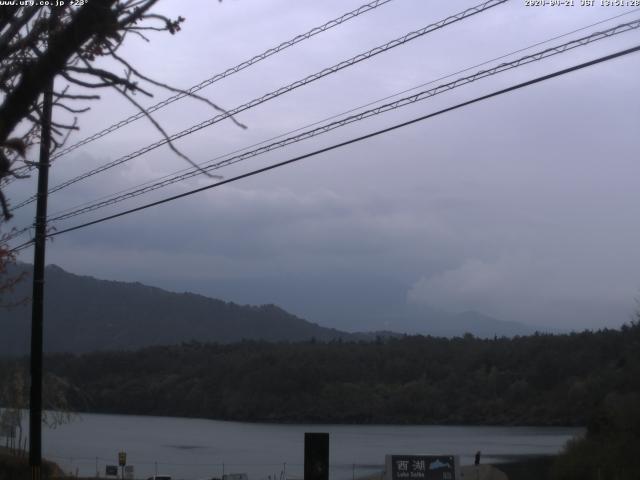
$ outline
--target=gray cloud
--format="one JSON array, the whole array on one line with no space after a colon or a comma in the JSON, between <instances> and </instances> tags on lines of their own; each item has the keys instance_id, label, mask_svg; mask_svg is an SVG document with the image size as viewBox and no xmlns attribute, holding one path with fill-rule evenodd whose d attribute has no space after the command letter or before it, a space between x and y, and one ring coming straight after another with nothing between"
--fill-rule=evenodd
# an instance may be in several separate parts
<instances>
[{"instance_id":1,"label":"gray cloud","mask_svg":"<svg viewBox=\"0 0 640 480\"><path fill-rule=\"evenodd\" d=\"M338 319L360 315L358 326L364 330L373 303L378 310L399 304L426 304L452 311L475 309L504 319L571 328L618 325L627 320L640 287L637 210L640 199L637 158L640 105L637 94L638 57L631 56L455 112L279 170L148 211L59 237L49 246L49 260L76 272L126 280L139 280L177 289L190 289L243 302L275 301L321 323L339 327ZM248 131L224 122L176 143L197 161L209 159L440 76L624 11L602 8L535 9L513 2L453 26L239 115ZM361 3L357 1L246 2L160 2L169 13L188 17L180 35L131 45L127 54L143 71L184 88ZM439 2L406 1L393 3L202 91L216 102L230 108L349 56L475 4L469 1ZM639 36L634 32L447 93L404 110L385 115L221 171L226 178L480 95L508 85L632 45ZM188 167L164 147L121 167L51 196L50 211L56 211ZM52 184L159 139L159 134L142 120L55 163ZM185 99L156 115L172 133L216 114L208 107ZM132 112L132 108L108 93L83 120L82 137ZM200 177L101 213L108 213L208 183ZM33 180L14 183L8 193L16 201L33 190ZM32 209L23 209L15 224L29 223Z\"/></svg>"}]
</instances>

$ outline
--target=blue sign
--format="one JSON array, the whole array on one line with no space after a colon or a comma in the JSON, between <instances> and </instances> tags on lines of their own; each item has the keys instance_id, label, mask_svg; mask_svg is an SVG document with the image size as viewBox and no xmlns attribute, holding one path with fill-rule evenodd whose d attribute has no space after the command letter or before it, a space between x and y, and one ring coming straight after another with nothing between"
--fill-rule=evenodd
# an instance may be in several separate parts
<instances>
[{"instance_id":1,"label":"blue sign","mask_svg":"<svg viewBox=\"0 0 640 480\"><path fill-rule=\"evenodd\" d=\"M391 480L456 480L455 471L455 456L409 455L391 455Z\"/></svg>"},{"instance_id":2,"label":"blue sign","mask_svg":"<svg viewBox=\"0 0 640 480\"><path fill-rule=\"evenodd\" d=\"M105 472L106 476L117 476L118 474L118 466L112 465L108 465L106 466L106 470Z\"/></svg>"}]
</instances>

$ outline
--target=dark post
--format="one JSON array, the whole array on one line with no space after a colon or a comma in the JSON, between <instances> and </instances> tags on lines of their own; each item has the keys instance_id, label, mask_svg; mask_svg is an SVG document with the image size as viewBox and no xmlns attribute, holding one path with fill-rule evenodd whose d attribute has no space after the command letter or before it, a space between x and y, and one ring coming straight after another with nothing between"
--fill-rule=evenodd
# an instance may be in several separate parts
<instances>
[{"instance_id":1,"label":"dark post","mask_svg":"<svg viewBox=\"0 0 640 480\"><path fill-rule=\"evenodd\" d=\"M51 125L53 78L43 94L42 120L38 172L38 184L35 229L35 241L32 302L31 348L30 367L31 379L30 392L29 459L32 475L32 480L41 480L41 474L42 417L43 323L44 276L47 208L48 176L51 141Z\"/></svg>"},{"instance_id":2,"label":"dark post","mask_svg":"<svg viewBox=\"0 0 640 480\"><path fill-rule=\"evenodd\" d=\"M304 480L329 480L329 433L305 433L304 460Z\"/></svg>"}]
</instances>

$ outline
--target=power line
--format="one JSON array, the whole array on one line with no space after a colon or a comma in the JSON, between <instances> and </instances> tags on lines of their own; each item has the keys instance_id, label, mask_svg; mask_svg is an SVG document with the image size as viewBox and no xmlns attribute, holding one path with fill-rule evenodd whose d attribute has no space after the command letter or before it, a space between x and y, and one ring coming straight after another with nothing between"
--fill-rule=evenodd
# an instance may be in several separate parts
<instances>
[{"instance_id":1,"label":"power line","mask_svg":"<svg viewBox=\"0 0 640 480\"><path fill-rule=\"evenodd\" d=\"M18 237L25 233L29 232L32 228L32 226L28 226L17 230L10 231L6 236L2 238L4 241L8 241Z\"/></svg>"},{"instance_id":2,"label":"power line","mask_svg":"<svg viewBox=\"0 0 640 480\"><path fill-rule=\"evenodd\" d=\"M349 114L381 102L452 77L468 71L531 49L568 36L631 14L640 11L639 7L598 21L559 35L535 43L526 47L521 48L452 73L448 74L399 92L331 116L284 133L217 157L210 161L218 160L267 143L303 130ZM154 185L184 173L191 172L193 169L186 168L166 175L155 180L151 180L119 191L79 205L54 213L52 217L65 214L105 200L110 200L121 195L135 192L146 186ZM5 240L7 241L18 237L32 230L32 225L10 233Z\"/></svg>"},{"instance_id":3,"label":"power line","mask_svg":"<svg viewBox=\"0 0 640 480\"><path fill-rule=\"evenodd\" d=\"M513 60L453 81L397 100L321 126L284 139L231 157L219 162L211 164L203 163L197 168L192 169L180 174L163 179L156 182L110 198L68 209L49 218L50 222L60 221L86 213L133 198L180 181L200 175L204 171L211 171L308 139L359 121L427 99L439 94L484 78L566 52L575 48L588 45L596 41L636 29L640 27L640 19L616 26L601 32L595 32L590 35Z\"/></svg>"},{"instance_id":4,"label":"power line","mask_svg":"<svg viewBox=\"0 0 640 480\"><path fill-rule=\"evenodd\" d=\"M222 72L190 88L148 108L147 112L152 113L176 101L184 98L224 78L228 77L303 41L331 29L387 3L393 0L376 0L359 7L308 31L269 49ZM134 121L145 117L144 113L140 112L68 147L56 154L53 158L58 158L74 150L79 147L104 136Z\"/></svg>"},{"instance_id":5,"label":"power line","mask_svg":"<svg viewBox=\"0 0 640 480\"><path fill-rule=\"evenodd\" d=\"M579 28L547 39L482 62L466 68L437 78L413 87L342 112L270 138L216 157L209 161L198 165L203 168L207 163L227 157L287 136L303 130L358 111L365 108L418 89L452 77L468 71L508 57L550 42L613 20L640 11L640 7L632 10L601 20ZM117 196L134 193L146 186L152 186L187 173L194 172L190 167L163 176L158 179L150 180L105 196L57 212L51 216L61 215L105 200L113 199ZM25 228L12 238L30 229ZM595 32L594 35L603 32Z\"/></svg>"},{"instance_id":6,"label":"power line","mask_svg":"<svg viewBox=\"0 0 640 480\"><path fill-rule=\"evenodd\" d=\"M340 117L366 107L451 77L470 70L530 49L535 47L638 11L639 9L634 10L605 19L511 52L430 81L417 86L352 109L283 134L215 158L211 161L200 164L201 168L212 169L221 168L225 162L234 163L275 149L294 143L291 139L268 146L245 153L241 156L237 155L215 165L206 164L244 151L249 149L320 124L331 119ZM78 205L53 214L49 221L62 220L126 200L192 177L200 173L199 169L184 169L156 180L151 181ZM542 59L543 55L550 56L553 50L559 50L555 53L561 53L570 49L574 46L582 46L638 27L639 19L601 31L593 33L587 36L522 58L509 63L519 67L528 58ZM31 230L31 226L11 233L8 240L15 238ZM493 73L501 73L509 64L505 63L493 68ZM308 138L309 132L305 132L300 135L299 141ZM328 132L326 125L317 134ZM472 81L479 73L467 78ZM423 95L427 92L421 92L417 95ZM456 84L464 79L457 79ZM397 100L403 102L408 98ZM361 116L369 112L361 112Z\"/></svg>"},{"instance_id":7,"label":"power line","mask_svg":"<svg viewBox=\"0 0 640 480\"><path fill-rule=\"evenodd\" d=\"M49 189L49 195L73 184L124 163L177 139L184 137L211 125L287 93L298 88L306 85L326 76L332 74L394 48L400 46L425 35L504 3L509 0L489 0L478 5L412 32L346 60L273 91L235 108L223 114L217 115L209 119L170 136L168 140L164 138L152 144L146 146L136 151L75 177ZM15 205L12 212L34 201L37 197L33 196Z\"/></svg>"},{"instance_id":8,"label":"power line","mask_svg":"<svg viewBox=\"0 0 640 480\"><path fill-rule=\"evenodd\" d=\"M359 7L310 30L268 49L261 53L205 80L183 91L147 108L147 113L152 113L165 107L223 79L241 71L307 39L331 29L361 15L388 3L394 0L376 0ZM144 112L138 112L112 125L61 150L52 156L52 161L61 157L82 146L92 142L146 116ZM33 166L25 166L18 170L25 172L33 170Z\"/></svg>"},{"instance_id":9,"label":"power line","mask_svg":"<svg viewBox=\"0 0 640 480\"><path fill-rule=\"evenodd\" d=\"M8 249L8 253L15 253L27 248L33 244L34 244L34 241L35 240L31 239L9 250Z\"/></svg>"},{"instance_id":10,"label":"power line","mask_svg":"<svg viewBox=\"0 0 640 480\"><path fill-rule=\"evenodd\" d=\"M47 237L53 237L124 216L198 193L278 168L349 145L390 132L476 103L514 91L576 71L640 51L640 45L611 54L523 82L431 113L379 130L302 155L258 169L206 186L195 189L176 195L88 222L48 234ZM25 248L33 241L30 241L9 251L13 252Z\"/></svg>"}]
</instances>

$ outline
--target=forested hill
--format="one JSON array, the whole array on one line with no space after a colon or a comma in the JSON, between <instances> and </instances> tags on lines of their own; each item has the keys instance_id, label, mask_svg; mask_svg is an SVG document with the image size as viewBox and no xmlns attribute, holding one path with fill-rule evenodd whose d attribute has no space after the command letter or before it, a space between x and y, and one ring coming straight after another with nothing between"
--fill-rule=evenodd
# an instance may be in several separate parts
<instances>
[{"instance_id":1,"label":"forested hill","mask_svg":"<svg viewBox=\"0 0 640 480\"><path fill-rule=\"evenodd\" d=\"M175 293L137 283L109 281L71 274L52 264L46 268L47 288L45 298L45 350L52 352L71 352L78 353L99 350L115 350L140 348L146 346L172 344L193 340L227 343L248 339L275 341L326 340L344 338L359 338L348 333L324 327L301 319L274 305L246 306L189 293ZM20 307L1 311L2 331L0 338L0 351L9 355L24 354L29 351L30 303ZM23 280L12 294L14 300L30 298L31 283ZM30 274L31 265L20 264L16 268Z\"/></svg>"},{"instance_id":2,"label":"forested hill","mask_svg":"<svg viewBox=\"0 0 640 480\"><path fill-rule=\"evenodd\" d=\"M72 405L82 411L200 417L235 420L289 422L566 425L585 425L607 398L618 395L632 395L640 392L640 326L636 323L621 329L565 335L543 335L485 340L469 336L450 339L416 336L365 343L317 342L278 344L247 342L231 345L190 343L179 346L154 347L132 352L47 356L45 363L50 372L69 381L80 393L72 394Z\"/></svg>"},{"instance_id":3,"label":"forested hill","mask_svg":"<svg viewBox=\"0 0 640 480\"><path fill-rule=\"evenodd\" d=\"M157 345L167 345L196 340L206 342L229 343L243 340L286 341L306 341L314 338L320 341L340 339L347 341L374 340L378 336L396 336L402 334L386 331L352 333L325 327L298 317L273 304L255 306L238 304L191 293L176 293L138 283L110 281L72 274L54 265L45 268L46 289L45 298L44 351L79 353L101 350L128 350ZM534 328L514 322L502 321L474 312L451 314L428 309L424 311L407 312L407 323L395 324L399 328L406 327L410 331L446 336L470 332L482 336L527 334L535 332ZM8 310L0 309L1 333L0 338L0 354L21 355L29 352L31 305L26 301L22 306ZM12 303L31 298L31 264L10 265L8 279L22 274L26 278L1 302ZM383 322L379 328L387 328Z\"/></svg>"}]
</instances>

